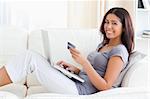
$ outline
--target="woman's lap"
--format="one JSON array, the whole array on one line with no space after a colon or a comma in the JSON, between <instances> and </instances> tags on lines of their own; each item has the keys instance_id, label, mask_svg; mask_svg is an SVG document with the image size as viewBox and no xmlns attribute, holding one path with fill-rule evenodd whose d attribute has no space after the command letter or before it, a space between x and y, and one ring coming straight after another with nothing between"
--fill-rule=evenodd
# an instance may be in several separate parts
<instances>
[{"instance_id":1,"label":"woman's lap","mask_svg":"<svg viewBox=\"0 0 150 99\"><path fill-rule=\"evenodd\" d=\"M6 68L10 77L13 82L16 82L21 80L25 78L23 77L26 77L28 73L32 73L30 72L35 71L37 78L41 84L47 88L50 92L66 94L78 94L78 91L74 82L75 81L73 81L64 75L60 72L55 69L50 65L46 59L39 54L34 52L29 51L25 51L27 52L20 54L16 56L11 60L10 60L6 66Z\"/></svg>"}]
</instances>

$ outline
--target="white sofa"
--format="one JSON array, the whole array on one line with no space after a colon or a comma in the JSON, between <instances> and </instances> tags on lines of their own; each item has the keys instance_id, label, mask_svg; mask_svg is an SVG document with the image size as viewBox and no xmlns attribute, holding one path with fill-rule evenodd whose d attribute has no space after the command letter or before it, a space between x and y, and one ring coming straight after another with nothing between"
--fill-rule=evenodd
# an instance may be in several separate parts
<instances>
[{"instance_id":1,"label":"white sofa","mask_svg":"<svg viewBox=\"0 0 150 99\"><path fill-rule=\"evenodd\" d=\"M40 83L38 82L34 73L28 75L26 79L24 79L20 82L15 84L11 84L0 87L0 92L6 91L12 93L16 95L20 98L24 98L28 99L35 98L48 98L55 99L60 98L65 99L76 98L89 99L93 98L112 99L126 97L122 99L131 99L129 98L136 99L148 99L150 94L148 77L148 67L147 56L142 59L140 59L144 56L138 55L131 60L131 61L131 65L124 77L122 81L122 87L108 90L99 92L95 94L91 95L78 96L74 95L64 95L48 92L46 88L40 85ZM47 31L48 31L48 36L50 41L51 53L54 62L58 61L56 60L64 59L72 63L77 65L72 59L67 49L67 41L69 41L76 45L76 46L85 56L91 51L95 49L98 44L102 41L102 36L98 31L97 29L43 29ZM0 64L3 65L9 58L13 56L17 53L26 50L26 49L33 50L40 53L45 57L47 57L44 52L42 38L42 34L41 30L37 30L30 32L30 34L26 31L22 29L10 26L5 26L0 28L0 35L4 35L0 39L2 43L0 43L2 49L0 49ZM132 62L132 60L135 61L137 62ZM20 30L22 31L17 31ZM1 97L1 92L0 94Z\"/></svg>"}]
</instances>

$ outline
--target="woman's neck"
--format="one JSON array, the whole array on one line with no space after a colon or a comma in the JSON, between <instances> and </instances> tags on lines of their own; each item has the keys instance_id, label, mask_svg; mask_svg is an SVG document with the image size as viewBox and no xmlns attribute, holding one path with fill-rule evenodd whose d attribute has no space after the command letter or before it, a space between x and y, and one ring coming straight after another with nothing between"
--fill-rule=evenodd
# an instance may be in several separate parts
<instances>
[{"instance_id":1,"label":"woman's neck","mask_svg":"<svg viewBox=\"0 0 150 99\"><path fill-rule=\"evenodd\" d=\"M119 40L109 40L108 44L106 45L111 46L115 46L121 44L121 41Z\"/></svg>"}]
</instances>

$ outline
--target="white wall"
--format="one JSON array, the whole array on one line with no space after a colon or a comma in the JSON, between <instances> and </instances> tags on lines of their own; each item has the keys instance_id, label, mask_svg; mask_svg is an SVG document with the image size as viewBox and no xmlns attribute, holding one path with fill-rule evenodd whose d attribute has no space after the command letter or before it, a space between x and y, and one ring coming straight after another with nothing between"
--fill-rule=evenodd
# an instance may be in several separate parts
<instances>
[{"instance_id":1,"label":"white wall","mask_svg":"<svg viewBox=\"0 0 150 99\"><path fill-rule=\"evenodd\" d=\"M39 28L47 27L54 28L66 28L67 26L67 1L65 0L60 1L56 0L8 0L4 3L10 8L9 13L10 13L9 18L10 18L9 20L11 25L19 26L25 28L29 30L33 30Z\"/></svg>"},{"instance_id":2,"label":"white wall","mask_svg":"<svg viewBox=\"0 0 150 99\"><path fill-rule=\"evenodd\" d=\"M71 0L69 1L68 2L68 27L71 28L97 28L98 26L97 22L98 20L97 16L99 15L97 15L98 7L98 1L96 0L80 0L74 1L76 0Z\"/></svg>"},{"instance_id":3,"label":"white wall","mask_svg":"<svg viewBox=\"0 0 150 99\"><path fill-rule=\"evenodd\" d=\"M107 12L110 8L115 7L122 7L126 9L126 11L127 9L130 14L134 25L135 27L135 21L136 17L135 19L136 13L135 14L136 10L136 2L135 1L137 0L106 0L106 10Z\"/></svg>"},{"instance_id":4,"label":"white wall","mask_svg":"<svg viewBox=\"0 0 150 99\"><path fill-rule=\"evenodd\" d=\"M68 28L66 27L73 28L95 28L99 27L98 23L99 19L101 16L98 15L100 10L100 0L76 0L78 1L72 0L5 0L7 1L4 0L5 5L6 4L4 8L7 9L8 9L7 12L1 14L9 13L6 15L10 16L6 19L4 16L2 20L5 19L6 23L13 25L16 25L27 29L28 30L32 30L41 28L45 27L44 28L50 27L48 28Z\"/></svg>"}]
</instances>

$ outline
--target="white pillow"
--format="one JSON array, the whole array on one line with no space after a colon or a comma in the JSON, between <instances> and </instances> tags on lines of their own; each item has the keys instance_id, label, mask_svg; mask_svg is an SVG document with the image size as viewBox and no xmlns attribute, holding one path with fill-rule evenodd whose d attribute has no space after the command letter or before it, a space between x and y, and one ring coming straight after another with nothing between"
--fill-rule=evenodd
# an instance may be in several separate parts
<instances>
[{"instance_id":1,"label":"white pillow","mask_svg":"<svg viewBox=\"0 0 150 99\"><path fill-rule=\"evenodd\" d=\"M112 86L115 87L116 87L121 84L124 77L129 69L136 63L142 60L142 58L143 60L146 55L140 52L136 51L132 52L132 53L129 58L129 61L127 65L121 72L114 85Z\"/></svg>"},{"instance_id":2,"label":"white pillow","mask_svg":"<svg viewBox=\"0 0 150 99\"><path fill-rule=\"evenodd\" d=\"M131 67L132 65L141 60L145 58L143 57L146 57L146 55L140 52L136 51L134 52L130 55L128 65L127 63L127 68Z\"/></svg>"}]
</instances>

